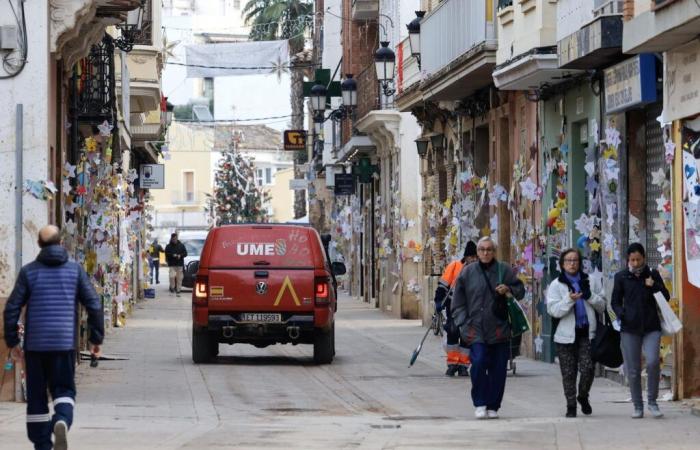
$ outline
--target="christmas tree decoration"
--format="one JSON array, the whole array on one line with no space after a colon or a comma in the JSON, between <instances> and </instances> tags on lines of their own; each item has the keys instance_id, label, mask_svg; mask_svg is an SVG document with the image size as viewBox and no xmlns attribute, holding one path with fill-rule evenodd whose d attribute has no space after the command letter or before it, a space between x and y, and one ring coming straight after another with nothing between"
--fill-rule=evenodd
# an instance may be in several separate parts
<instances>
[{"instance_id":1,"label":"christmas tree decoration","mask_svg":"<svg viewBox=\"0 0 700 450\"><path fill-rule=\"evenodd\" d=\"M214 218L217 226L226 224L245 223L262 223L267 222L269 218L263 204L267 199L267 194L256 186L253 167L249 160L242 155L231 150L226 150L218 163L215 179L214 194L209 196L207 209Z\"/></svg>"}]
</instances>

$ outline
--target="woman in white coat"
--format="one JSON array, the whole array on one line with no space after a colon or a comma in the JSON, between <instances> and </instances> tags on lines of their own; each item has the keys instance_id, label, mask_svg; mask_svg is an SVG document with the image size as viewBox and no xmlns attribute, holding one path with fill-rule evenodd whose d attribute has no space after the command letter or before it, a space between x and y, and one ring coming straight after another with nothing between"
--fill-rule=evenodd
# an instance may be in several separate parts
<instances>
[{"instance_id":1,"label":"woman in white coat","mask_svg":"<svg viewBox=\"0 0 700 450\"><path fill-rule=\"evenodd\" d=\"M595 335L596 327L596 312L604 312L607 303L601 294L602 286L595 286L592 290L589 278L581 269L581 257L578 251L572 248L563 251L559 257L560 276L552 281L547 291L547 311L554 319L554 341L560 365L565 396L567 404L566 417L576 417L577 409L576 401L580 403L582 412L587 415L593 413L589 400L589 394L594 376L594 364L591 358L590 344ZM577 396L576 383L577 379L577 372L580 373Z\"/></svg>"}]
</instances>

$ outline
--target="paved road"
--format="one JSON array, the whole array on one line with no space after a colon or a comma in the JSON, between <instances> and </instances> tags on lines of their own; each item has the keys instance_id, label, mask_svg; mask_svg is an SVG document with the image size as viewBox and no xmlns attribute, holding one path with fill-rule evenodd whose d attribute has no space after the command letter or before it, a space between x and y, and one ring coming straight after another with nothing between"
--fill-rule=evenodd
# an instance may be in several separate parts
<instances>
[{"instance_id":1,"label":"paved road","mask_svg":"<svg viewBox=\"0 0 700 450\"><path fill-rule=\"evenodd\" d=\"M107 354L128 357L123 361L103 361L96 370L80 365L76 424L69 435L73 449L221 449L225 448L374 449L445 449L452 448L515 449L580 449L697 448L699 420L681 403L662 403L666 419L634 421L628 417L631 410L626 389L610 381L597 379L592 394L594 416L574 419L563 419L564 403L557 366L518 358L518 375L509 377L500 421L475 421L468 395L468 379L442 377L444 369L438 338L431 335L415 367L407 369L410 354L424 330L417 321L396 320L344 296L337 319L337 358L331 366L314 366L311 346L275 346L260 350L248 345L222 346L220 357L211 364L195 365L191 362L189 296L175 298L160 284L156 298L138 306L127 327L110 331L104 350ZM0 403L0 449L26 449L23 405Z\"/></svg>"}]
</instances>

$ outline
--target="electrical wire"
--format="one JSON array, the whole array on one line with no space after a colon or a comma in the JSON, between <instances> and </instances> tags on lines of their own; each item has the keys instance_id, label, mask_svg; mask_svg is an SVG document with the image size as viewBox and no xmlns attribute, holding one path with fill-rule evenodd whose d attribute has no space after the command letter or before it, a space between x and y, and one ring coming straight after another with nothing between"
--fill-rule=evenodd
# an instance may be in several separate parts
<instances>
[{"instance_id":1,"label":"electrical wire","mask_svg":"<svg viewBox=\"0 0 700 450\"><path fill-rule=\"evenodd\" d=\"M13 3L12 0L8 0L17 24L18 30L20 34L19 42L19 50L21 57L18 65L17 60L18 59L10 57L16 52L10 52L2 58L3 62L3 68L9 74L4 76L0 76L0 80L13 78L20 74L25 67L28 55L28 43L26 23L26 17L24 5L25 0L20 0L21 22L18 16Z\"/></svg>"},{"instance_id":2,"label":"electrical wire","mask_svg":"<svg viewBox=\"0 0 700 450\"><path fill-rule=\"evenodd\" d=\"M207 65L193 64L174 62L165 62L169 65L174 65L188 67L208 68L213 69L238 70L264 70L283 69L311 67L318 66L318 64L314 63L308 63L296 64L293 66L288 65L280 66L213 66Z\"/></svg>"},{"instance_id":3,"label":"electrical wire","mask_svg":"<svg viewBox=\"0 0 700 450\"><path fill-rule=\"evenodd\" d=\"M211 123L230 123L234 124L240 122L245 122L266 120L279 119L289 118L293 117L306 116L305 114L289 114L285 115L262 117L255 118L237 119L221 119L215 120L203 121L192 119L174 119L174 122L193 123L198 123L204 125Z\"/></svg>"}]
</instances>

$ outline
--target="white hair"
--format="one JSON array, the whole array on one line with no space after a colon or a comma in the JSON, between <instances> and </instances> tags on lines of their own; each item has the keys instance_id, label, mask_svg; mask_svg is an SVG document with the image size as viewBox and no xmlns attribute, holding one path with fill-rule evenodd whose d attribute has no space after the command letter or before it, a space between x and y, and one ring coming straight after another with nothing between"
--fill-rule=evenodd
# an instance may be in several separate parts
<instances>
[{"instance_id":1,"label":"white hair","mask_svg":"<svg viewBox=\"0 0 700 450\"><path fill-rule=\"evenodd\" d=\"M489 242L493 244L494 249L496 248L496 244L494 240L489 236L485 236L481 238L480 238L477 243L477 247L481 244L487 242Z\"/></svg>"}]
</instances>

